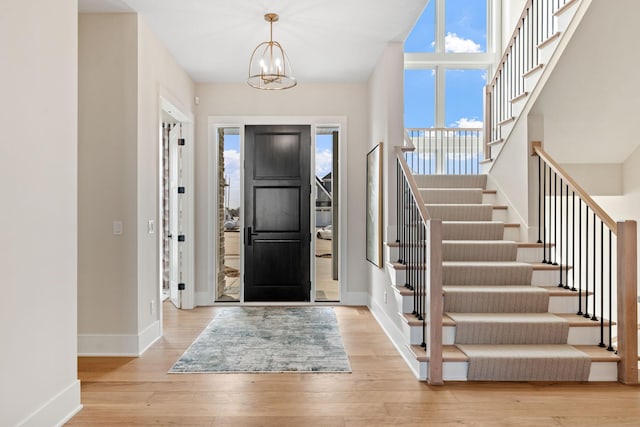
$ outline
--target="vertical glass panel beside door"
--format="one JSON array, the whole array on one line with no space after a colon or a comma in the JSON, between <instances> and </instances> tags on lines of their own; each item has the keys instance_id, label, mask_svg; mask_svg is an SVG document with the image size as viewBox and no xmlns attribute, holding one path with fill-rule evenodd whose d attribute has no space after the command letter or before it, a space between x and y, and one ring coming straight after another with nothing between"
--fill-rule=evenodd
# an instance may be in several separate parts
<instances>
[{"instance_id":1,"label":"vertical glass panel beside door","mask_svg":"<svg viewBox=\"0 0 640 427\"><path fill-rule=\"evenodd\" d=\"M319 302L340 301L340 285L338 280L339 260L339 238L338 234L339 226L338 186L339 182L338 169L338 150L339 132L337 128L326 127L320 127L316 129L315 142L315 279L315 300Z\"/></svg>"},{"instance_id":2,"label":"vertical glass panel beside door","mask_svg":"<svg viewBox=\"0 0 640 427\"><path fill-rule=\"evenodd\" d=\"M239 302L241 297L241 267L240 246L242 239L240 223L241 213L241 167L240 128L219 128L218 133L218 181L217 216L218 222L217 226L218 234L216 239L217 267L215 280L216 302Z\"/></svg>"}]
</instances>

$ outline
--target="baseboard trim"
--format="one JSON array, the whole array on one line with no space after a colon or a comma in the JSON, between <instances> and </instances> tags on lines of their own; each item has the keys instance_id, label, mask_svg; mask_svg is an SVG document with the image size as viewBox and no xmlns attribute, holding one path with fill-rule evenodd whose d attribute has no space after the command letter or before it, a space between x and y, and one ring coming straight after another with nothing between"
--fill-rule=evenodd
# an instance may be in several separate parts
<instances>
[{"instance_id":1,"label":"baseboard trim","mask_svg":"<svg viewBox=\"0 0 640 427\"><path fill-rule=\"evenodd\" d=\"M68 421L83 408L80 398L80 380L76 380L22 421L17 424L17 427L63 426Z\"/></svg>"},{"instance_id":2,"label":"baseboard trim","mask_svg":"<svg viewBox=\"0 0 640 427\"><path fill-rule=\"evenodd\" d=\"M117 357L137 357L142 354L161 337L160 332L160 321L156 320L150 325L138 334L78 334L78 356L87 357L98 357L102 356Z\"/></svg>"},{"instance_id":3,"label":"baseboard trim","mask_svg":"<svg viewBox=\"0 0 640 427\"><path fill-rule=\"evenodd\" d=\"M138 343L139 355L141 355L145 352L157 341L161 338L161 325L159 320L156 320L150 325L141 332L138 336Z\"/></svg>"},{"instance_id":4,"label":"baseboard trim","mask_svg":"<svg viewBox=\"0 0 640 427\"><path fill-rule=\"evenodd\" d=\"M390 340L409 368L419 380L420 378L420 372L414 368L415 363L412 359L416 358L411 354L408 348L405 344L405 338L401 330L397 327L395 325L380 306L372 300L370 300L368 306L370 311L379 325Z\"/></svg>"}]
</instances>

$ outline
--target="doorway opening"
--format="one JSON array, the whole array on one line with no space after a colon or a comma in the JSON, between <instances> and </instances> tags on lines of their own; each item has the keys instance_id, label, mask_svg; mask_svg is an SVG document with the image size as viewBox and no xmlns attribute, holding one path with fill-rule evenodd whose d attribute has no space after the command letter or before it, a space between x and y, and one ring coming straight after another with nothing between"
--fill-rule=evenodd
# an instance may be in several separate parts
<instances>
[{"instance_id":1,"label":"doorway opening","mask_svg":"<svg viewBox=\"0 0 640 427\"><path fill-rule=\"evenodd\" d=\"M339 138L339 129L335 127L316 127L315 138L315 238L315 301L322 302L340 302L339 265L339 183L338 168Z\"/></svg>"},{"instance_id":2,"label":"doorway opening","mask_svg":"<svg viewBox=\"0 0 640 427\"><path fill-rule=\"evenodd\" d=\"M191 116L183 113L165 98L160 97L161 110L159 164L159 193L158 225L156 230L155 220L149 219L146 230L150 234L159 234L159 294L160 301L170 300L177 308L189 309L194 307L194 268L193 245L194 241L193 194L193 121Z\"/></svg>"}]
</instances>

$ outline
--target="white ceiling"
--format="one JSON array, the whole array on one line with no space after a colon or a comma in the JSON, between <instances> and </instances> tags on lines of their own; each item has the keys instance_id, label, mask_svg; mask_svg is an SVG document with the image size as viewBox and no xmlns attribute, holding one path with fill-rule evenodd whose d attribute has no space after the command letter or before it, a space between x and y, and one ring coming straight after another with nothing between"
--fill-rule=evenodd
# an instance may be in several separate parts
<instances>
[{"instance_id":1,"label":"white ceiling","mask_svg":"<svg viewBox=\"0 0 640 427\"><path fill-rule=\"evenodd\" d=\"M280 21L274 24L274 39L281 43L290 59L295 76L301 84L305 82L362 82L368 79L386 43L404 40L429 0L177 0L79 0L79 12L137 12L169 50L177 61L196 82L240 82L246 79L250 54L255 46L269 38L269 28L263 17L265 13L274 12L280 14Z\"/></svg>"}]
</instances>

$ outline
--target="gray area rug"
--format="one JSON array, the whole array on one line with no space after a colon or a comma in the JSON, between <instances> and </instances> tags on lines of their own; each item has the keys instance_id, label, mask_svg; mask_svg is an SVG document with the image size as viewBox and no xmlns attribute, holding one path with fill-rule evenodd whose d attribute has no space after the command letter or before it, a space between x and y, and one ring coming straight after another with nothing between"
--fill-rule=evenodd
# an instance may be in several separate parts
<instances>
[{"instance_id":1,"label":"gray area rug","mask_svg":"<svg viewBox=\"0 0 640 427\"><path fill-rule=\"evenodd\" d=\"M283 372L352 372L338 327L334 309L327 307L228 307L220 310L213 320L168 372L175 373Z\"/></svg>"}]
</instances>

